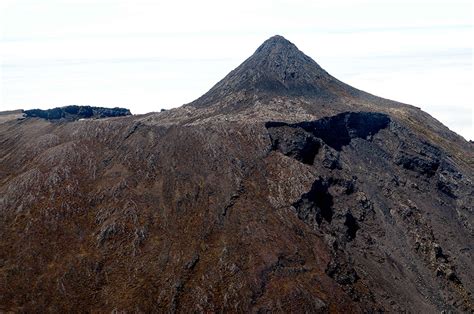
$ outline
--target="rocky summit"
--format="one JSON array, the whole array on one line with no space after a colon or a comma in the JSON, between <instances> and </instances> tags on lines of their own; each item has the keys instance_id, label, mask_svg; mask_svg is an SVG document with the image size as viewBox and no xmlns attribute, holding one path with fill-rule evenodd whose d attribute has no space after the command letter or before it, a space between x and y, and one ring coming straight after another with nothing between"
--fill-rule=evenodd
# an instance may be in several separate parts
<instances>
[{"instance_id":1,"label":"rocky summit","mask_svg":"<svg viewBox=\"0 0 474 314\"><path fill-rule=\"evenodd\" d=\"M317 313L402 312L424 313L473 311L474 272L473 262L473 145L418 108L372 95L337 80L282 36L274 36L263 43L253 55L200 98L179 108L156 113L99 119L46 119L40 116L19 119L18 112L0 113L0 312L313 312Z\"/></svg>"}]
</instances>

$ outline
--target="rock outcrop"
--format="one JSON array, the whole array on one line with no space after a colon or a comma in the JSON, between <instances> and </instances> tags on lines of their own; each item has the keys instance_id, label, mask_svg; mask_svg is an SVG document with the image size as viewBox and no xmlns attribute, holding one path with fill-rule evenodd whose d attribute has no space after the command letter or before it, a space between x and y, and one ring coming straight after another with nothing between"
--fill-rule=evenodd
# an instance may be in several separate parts
<instances>
[{"instance_id":1,"label":"rock outcrop","mask_svg":"<svg viewBox=\"0 0 474 314\"><path fill-rule=\"evenodd\" d=\"M92 119L112 117L117 117L131 115L131 113L129 109L115 107L115 108L94 107L88 106L66 106L46 110L38 109L25 110L23 111L26 117L37 117L49 120L61 120L72 121L82 119Z\"/></svg>"}]
</instances>

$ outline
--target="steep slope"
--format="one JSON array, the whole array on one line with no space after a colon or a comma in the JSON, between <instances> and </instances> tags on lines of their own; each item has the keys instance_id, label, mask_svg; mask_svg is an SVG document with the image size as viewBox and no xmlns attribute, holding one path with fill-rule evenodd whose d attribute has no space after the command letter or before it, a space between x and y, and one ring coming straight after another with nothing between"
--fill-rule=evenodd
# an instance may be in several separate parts
<instances>
[{"instance_id":1,"label":"steep slope","mask_svg":"<svg viewBox=\"0 0 474 314\"><path fill-rule=\"evenodd\" d=\"M205 106L220 100L230 95L241 92L248 93L252 96L260 94L268 95L303 96L321 98L338 98L341 92L356 93L358 91L340 82L325 71L313 60L300 51L296 46L281 36L277 35L267 40L258 48L254 54L217 84L208 92L191 104L198 107Z\"/></svg>"},{"instance_id":2,"label":"steep slope","mask_svg":"<svg viewBox=\"0 0 474 314\"><path fill-rule=\"evenodd\" d=\"M71 122L28 118L23 120L3 119L0 123L0 311L59 311L211 312L215 311L342 312L390 311L431 312L439 311L468 312L473 310L473 269L472 265L473 221L473 146L417 108L369 95L337 80L279 35L266 41L250 58L195 102L174 110L146 115Z\"/></svg>"}]
</instances>

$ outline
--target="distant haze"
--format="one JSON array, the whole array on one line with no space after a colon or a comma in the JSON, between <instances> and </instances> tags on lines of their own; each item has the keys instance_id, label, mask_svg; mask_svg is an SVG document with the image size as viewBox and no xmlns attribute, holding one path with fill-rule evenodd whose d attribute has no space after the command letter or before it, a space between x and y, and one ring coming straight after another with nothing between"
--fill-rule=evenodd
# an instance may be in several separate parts
<instances>
[{"instance_id":1,"label":"distant haze","mask_svg":"<svg viewBox=\"0 0 474 314\"><path fill-rule=\"evenodd\" d=\"M254 52L263 40L275 34L283 35L335 77L355 87L380 96L418 106L467 139L474 139L472 106L474 102L473 69L473 14L471 1L304 1L300 0L258 1L163 1L21 0L0 0L0 110L42 108L70 105L120 106L129 108L135 114L176 107L196 99Z\"/></svg>"}]
</instances>

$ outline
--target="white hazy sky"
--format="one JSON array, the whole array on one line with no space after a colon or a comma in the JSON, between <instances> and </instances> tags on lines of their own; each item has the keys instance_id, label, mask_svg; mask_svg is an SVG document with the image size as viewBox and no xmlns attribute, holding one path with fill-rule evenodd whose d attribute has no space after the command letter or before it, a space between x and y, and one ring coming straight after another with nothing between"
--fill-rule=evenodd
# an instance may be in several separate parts
<instances>
[{"instance_id":1,"label":"white hazy sky","mask_svg":"<svg viewBox=\"0 0 474 314\"><path fill-rule=\"evenodd\" d=\"M349 84L377 95L418 106L467 139L474 139L473 122L474 87L473 56L473 9L471 0L396 0L349 0L314 1L292 0L187 1L103 0L0 0L0 110L55 107L74 104L129 107L135 114L180 106L197 98L250 55L266 39L275 34L283 35L316 61L331 74Z\"/></svg>"}]
</instances>

